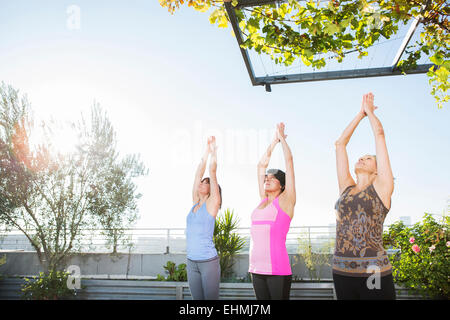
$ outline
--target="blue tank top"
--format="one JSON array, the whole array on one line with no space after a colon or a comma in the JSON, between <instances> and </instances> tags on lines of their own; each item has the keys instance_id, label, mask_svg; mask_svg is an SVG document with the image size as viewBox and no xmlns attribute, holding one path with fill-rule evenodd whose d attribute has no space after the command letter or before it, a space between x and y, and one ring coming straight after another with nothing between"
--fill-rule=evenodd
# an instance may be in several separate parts
<instances>
[{"instance_id":1,"label":"blue tank top","mask_svg":"<svg viewBox=\"0 0 450 320\"><path fill-rule=\"evenodd\" d=\"M209 214L206 208L206 202L195 212L192 211L197 204L192 207L187 217L186 237L187 247L187 258L191 260L205 260L217 256L217 251L214 245L213 237L215 222L215 218Z\"/></svg>"}]
</instances>

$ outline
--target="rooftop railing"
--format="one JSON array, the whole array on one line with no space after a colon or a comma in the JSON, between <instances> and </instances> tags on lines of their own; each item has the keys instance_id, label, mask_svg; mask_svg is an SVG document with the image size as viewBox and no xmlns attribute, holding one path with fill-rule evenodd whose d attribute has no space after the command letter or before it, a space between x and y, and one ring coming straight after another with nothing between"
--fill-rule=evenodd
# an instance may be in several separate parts
<instances>
[{"instance_id":1,"label":"rooftop railing","mask_svg":"<svg viewBox=\"0 0 450 320\"><path fill-rule=\"evenodd\" d=\"M114 245L116 248L116 252L127 253L186 253L186 241L185 228L133 228L129 229L123 229L123 233L115 244L106 229L82 229L74 247L75 251L98 253L113 252ZM310 246L313 252L324 253L333 253L334 249L336 230L334 226L299 226L290 228L286 238L286 246L289 253L293 254L301 252ZM17 230L11 230L8 232L0 232L0 250L27 251L35 251L32 245L21 231ZM248 253L250 246L250 228L237 228L235 231L244 239L245 244L240 253L244 254ZM384 226L384 230L388 230L389 226Z\"/></svg>"},{"instance_id":2,"label":"rooftop railing","mask_svg":"<svg viewBox=\"0 0 450 320\"><path fill-rule=\"evenodd\" d=\"M186 243L185 228L132 228L130 229L123 229L123 234L116 243L116 251L124 253L186 253ZM294 254L299 252L310 246L313 252L327 253L333 253L335 240L335 226L299 226L297 227L291 227L286 238L286 246L289 253ZM92 252L96 253L113 252L114 242L112 238L105 229L82 229L75 247L78 252ZM0 250L11 250L34 251L35 250L24 234L17 230L11 230L6 233L0 233ZM244 248L239 252L244 254L248 252L250 245L250 228L239 228L235 231L245 240ZM389 227L385 225L385 230Z\"/></svg>"}]
</instances>

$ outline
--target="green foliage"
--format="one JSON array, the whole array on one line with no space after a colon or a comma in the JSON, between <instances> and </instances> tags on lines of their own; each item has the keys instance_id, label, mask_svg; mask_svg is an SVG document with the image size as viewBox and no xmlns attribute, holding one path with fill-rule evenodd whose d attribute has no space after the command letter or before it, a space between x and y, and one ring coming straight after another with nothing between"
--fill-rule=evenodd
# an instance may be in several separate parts
<instances>
[{"instance_id":1,"label":"green foliage","mask_svg":"<svg viewBox=\"0 0 450 320\"><path fill-rule=\"evenodd\" d=\"M165 266L163 266L166 271L164 271L168 274L167 278L159 274L157 276L157 280L160 281L187 281L187 277L186 264L183 263L178 265L178 268L175 263L169 260Z\"/></svg>"},{"instance_id":2,"label":"green foliage","mask_svg":"<svg viewBox=\"0 0 450 320\"><path fill-rule=\"evenodd\" d=\"M425 297L450 299L450 246L450 221L449 217L443 217L442 222L436 222L430 214L425 214L422 221L411 227L406 227L402 222L398 222L390 226L389 230L384 232L383 239L385 247L400 250L390 258L393 268L393 275L396 283L406 288L409 288Z\"/></svg>"},{"instance_id":3,"label":"green foliage","mask_svg":"<svg viewBox=\"0 0 450 320\"><path fill-rule=\"evenodd\" d=\"M219 213L216 218L213 240L220 259L221 277L222 278L230 277L232 273L232 268L234 264L234 256L245 246L245 240L238 233L234 232L238 226L239 220L235 218L234 211L230 211L230 209L226 209L223 213Z\"/></svg>"},{"instance_id":4,"label":"green foliage","mask_svg":"<svg viewBox=\"0 0 450 320\"><path fill-rule=\"evenodd\" d=\"M6 263L6 255L7 254L3 255L4 256L0 258L0 266L1 266ZM2 278L0 274L0 276L0 281Z\"/></svg>"},{"instance_id":5,"label":"green foliage","mask_svg":"<svg viewBox=\"0 0 450 320\"><path fill-rule=\"evenodd\" d=\"M51 270L47 273L40 272L39 277L33 277L33 280L25 278L26 283L23 285L21 290L23 299L32 300L50 300L69 299L75 297L77 293L75 289L72 290L68 288L67 283L68 277L71 274L63 271L57 271Z\"/></svg>"},{"instance_id":6,"label":"green foliage","mask_svg":"<svg viewBox=\"0 0 450 320\"><path fill-rule=\"evenodd\" d=\"M330 253L332 248L334 248L334 241L328 241L320 246L320 247L313 251L310 239L304 236L308 235L301 235L298 239L298 249L297 251L298 255L294 257L295 264L301 262L300 258L302 259L309 273L311 280L316 279L319 281L321 280L321 266L330 266L329 259Z\"/></svg>"},{"instance_id":7,"label":"green foliage","mask_svg":"<svg viewBox=\"0 0 450 320\"><path fill-rule=\"evenodd\" d=\"M291 65L296 59L300 59L304 64L319 69L325 67L327 61L319 56L323 53L333 53L336 60L341 63L349 53L358 52L360 60L367 55L367 49L381 38L390 39L397 34L399 27L412 19L418 19L423 29L420 41L409 46L406 51L407 57L397 65L404 72L415 67L423 53L429 55L429 61L439 67L428 70L428 76L432 89L431 93L435 98L439 108L450 99L446 93L450 85L448 79L450 59L450 38L449 33L450 25L448 18L449 11L445 0L417 1L395 0L350 0L312 1L289 0L277 5L275 3L247 8L235 9L238 24L244 37L243 48L253 49L258 53L267 54L277 64ZM222 28L228 27L229 18L223 1L209 0L187 0L188 5L201 12L206 12L211 8L215 8L210 16L210 23ZM159 0L162 7L166 7L172 14L186 0ZM231 6L236 6L238 2L234 0Z\"/></svg>"}]
</instances>

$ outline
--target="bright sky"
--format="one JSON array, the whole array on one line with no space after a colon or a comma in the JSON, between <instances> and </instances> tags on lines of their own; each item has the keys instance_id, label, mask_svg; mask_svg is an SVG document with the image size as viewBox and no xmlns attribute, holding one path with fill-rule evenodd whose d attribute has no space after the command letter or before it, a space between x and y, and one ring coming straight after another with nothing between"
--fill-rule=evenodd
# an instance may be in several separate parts
<instances>
[{"instance_id":1,"label":"bright sky","mask_svg":"<svg viewBox=\"0 0 450 320\"><path fill-rule=\"evenodd\" d=\"M391 210L386 220L386 225L404 216L410 216L414 224L427 212L442 215L450 195L450 125L449 104L439 111L431 94L426 75L401 76L272 86L272 93L251 84L231 28L221 29L209 24L208 14L197 12L186 6L172 15L155 0L115 1L46 1L0 0L0 80L26 93L36 115L44 120L52 117L60 121L78 119L81 112L87 113L94 101L98 102L107 112L117 132L119 150L122 154L138 153L149 169L149 175L139 180L139 190L143 195L139 203L140 218L137 227L185 227L185 217L192 206L191 191L195 170L203 152L207 135L216 134L218 149L218 178L223 190L223 209L232 208L241 220L240 227L249 227L251 213L259 201L256 174L257 161L270 143L276 123L283 121L286 125L287 141L293 152L296 178L297 200L292 226L327 225L335 222L334 204L338 195L334 150L334 142L359 109L362 95L370 91L374 93L378 116L384 127L394 175L396 179ZM375 153L374 139L367 118L357 128L348 148L351 170L360 155ZM269 167L284 169L281 147L277 145ZM72 20L76 13L73 9L80 8L80 21ZM71 145L69 138L60 145Z\"/></svg>"}]
</instances>

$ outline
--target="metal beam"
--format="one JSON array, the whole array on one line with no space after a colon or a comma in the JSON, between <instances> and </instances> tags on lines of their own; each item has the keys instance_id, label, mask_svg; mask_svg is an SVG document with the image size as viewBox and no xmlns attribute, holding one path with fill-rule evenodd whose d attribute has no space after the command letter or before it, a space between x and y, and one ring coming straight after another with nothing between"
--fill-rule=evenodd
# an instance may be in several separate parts
<instances>
[{"instance_id":1,"label":"metal beam","mask_svg":"<svg viewBox=\"0 0 450 320\"><path fill-rule=\"evenodd\" d=\"M242 48L241 45L244 42L242 38L242 34L237 19L235 12L235 10L231 3L232 2L225 2L225 7L229 17L235 36L237 40L238 44L240 50L249 75L252 83L252 85L256 85L254 72L253 69L248 52L247 50Z\"/></svg>"},{"instance_id":2,"label":"metal beam","mask_svg":"<svg viewBox=\"0 0 450 320\"><path fill-rule=\"evenodd\" d=\"M277 3L287 2L287 0L238 0L238 4L237 4L236 8L248 7L259 6Z\"/></svg>"},{"instance_id":3,"label":"metal beam","mask_svg":"<svg viewBox=\"0 0 450 320\"><path fill-rule=\"evenodd\" d=\"M394 71L397 67L397 65L402 55L414 33L417 27L419 22L420 22L419 19L414 19L407 33L404 38L402 43L399 48L393 60L391 67L392 71Z\"/></svg>"},{"instance_id":4,"label":"metal beam","mask_svg":"<svg viewBox=\"0 0 450 320\"><path fill-rule=\"evenodd\" d=\"M399 70L392 71L391 67L381 67L379 68L358 69L337 71L320 72L316 72L278 76L273 76L255 77L256 85L278 84L302 82L348 79L372 77L389 76L400 75L403 73ZM415 70L406 71L407 74L420 74L428 72L429 68L435 65L431 64L424 64L422 65L418 65Z\"/></svg>"}]
</instances>

